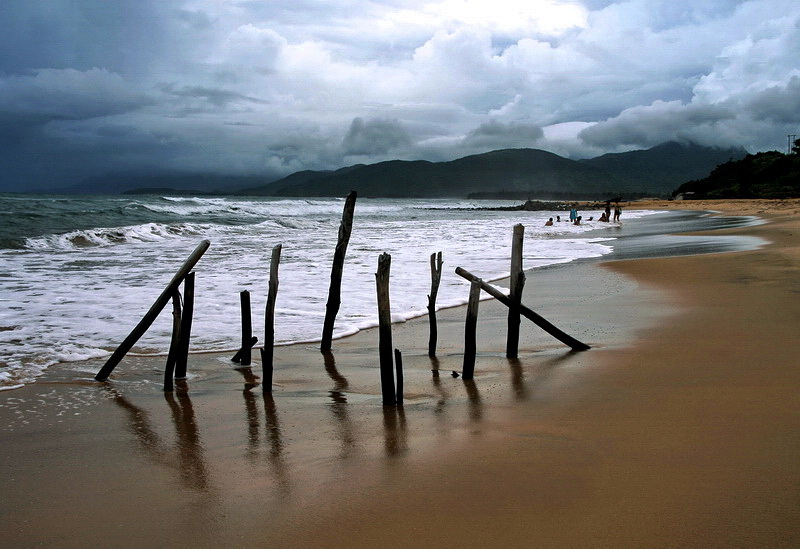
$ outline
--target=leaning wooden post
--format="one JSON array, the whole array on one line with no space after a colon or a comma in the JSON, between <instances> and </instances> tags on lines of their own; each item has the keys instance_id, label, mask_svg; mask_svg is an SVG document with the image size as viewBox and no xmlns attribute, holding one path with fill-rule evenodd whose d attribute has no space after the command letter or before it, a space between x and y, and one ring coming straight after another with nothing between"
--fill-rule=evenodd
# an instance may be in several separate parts
<instances>
[{"instance_id":1,"label":"leaning wooden post","mask_svg":"<svg viewBox=\"0 0 800 549\"><path fill-rule=\"evenodd\" d=\"M479 283L473 280L471 283L465 323L465 346L462 371L462 378L465 380L471 380L474 376L474 370L476 358L476 333L478 312L480 293L481 288Z\"/></svg>"},{"instance_id":2,"label":"leaning wooden post","mask_svg":"<svg viewBox=\"0 0 800 549\"><path fill-rule=\"evenodd\" d=\"M380 373L383 401L383 405L396 405L396 400L392 354L392 340L389 289L391 255L384 253L379 256L376 278L379 330L379 353Z\"/></svg>"},{"instance_id":3,"label":"leaning wooden post","mask_svg":"<svg viewBox=\"0 0 800 549\"><path fill-rule=\"evenodd\" d=\"M163 388L164 392L170 392L174 390L173 377L181 339L181 299L180 294L176 288L172 298L173 306L173 326L169 350L165 368Z\"/></svg>"},{"instance_id":4,"label":"leaning wooden post","mask_svg":"<svg viewBox=\"0 0 800 549\"><path fill-rule=\"evenodd\" d=\"M179 343L175 369L175 379L185 379L186 375L193 317L195 278L195 272L189 272L184 279L184 286L183 307L181 319L180 334L180 343Z\"/></svg>"},{"instance_id":5,"label":"leaning wooden post","mask_svg":"<svg viewBox=\"0 0 800 549\"><path fill-rule=\"evenodd\" d=\"M569 346L575 351L582 351L590 349L590 346L570 336L530 309L523 305L519 305L519 309L521 314L548 333L563 343ZM484 282L483 280L458 266L455 271L458 275L468 280L478 282L482 290L486 292L503 304L510 308L511 303L507 296L495 288Z\"/></svg>"},{"instance_id":6,"label":"leaning wooden post","mask_svg":"<svg viewBox=\"0 0 800 549\"><path fill-rule=\"evenodd\" d=\"M274 320L276 300L279 285L278 272L282 247L279 243L272 250L268 291L268 295L265 313L265 332L263 346L261 350L262 372L262 387L264 392L272 392L274 344Z\"/></svg>"},{"instance_id":7,"label":"leaning wooden post","mask_svg":"<svg viewBox=\"0 0 800 549\"><path fill-rule=\"evenodd\" d=\"M395 364L397 381L396 394L396 405L403 405L403 385L404 377L403 372L402 355L400 349L395 349L394 352Z\"/></svg>"},{"instance_id":8,"label":"leaning wooden post","mask_svg":"<svg viewBox=\"0 0 800 549\"><path fill-rule=\"evenodd\" d=\"M428 349L428 357L435 357L438 336L438 332L436 316L436 300L438 293L442 272L442 251L431 254L430 258L431 276L431 290L428 296L428 310L430 331Z\"/></svg>"},{"instance_id":9,"label":"leaning wooden post","mask_svg":"<svg viewBox=\"0 0 800 549\"><path fill-rule=\"evenodd\" d=\"M511 358L517 358L518 354L520 321L520 315L519 306L521 302L525 278L523 270L523 257L524 227L521 223L514 226L513 235L510 273L509 298L512 304L509 308L508 313L508 325L507 334L506 357Z\"/></svg>"},{"instance_id":10,"label":"leaning wooden post","mask_svg":"<svg viewBox=\"0 0 800 549\"><path fill-rule=\"evenodd\" d=\"M246 290L240 291L241 319L241 353L239 357L239 361L242 366L247 366L251 364L251 352L252 326L250 298L250 293Z\"/></svg>"},{"instance_id":11,"label":"leaning wooden post","mask_svg":"<svg viewBox=\"0 0 800 549\"><path fill-rule=\"evenodd\" d=\"M193 269L210 245L209 240L203 240L179 269L173 278L142 319L109 358L94 378L98 381L105 381L122 359L153 323L185 276Z\"/></svg>"},{"instance_id":12,"label":"leaning wooden post","mask_svg":"<svg viewBox=\"0 0 800 549\"><path fill-rule=\"evenodd\" d=\"M331 351L333 332L335 321L341 302L341 282L345 257L351 233L357 192L351 190L346 199L338 235L338 240L335 250L330 280L330 284L322 335L321 346L322 351Z\"/></svg>"}]
</instances>

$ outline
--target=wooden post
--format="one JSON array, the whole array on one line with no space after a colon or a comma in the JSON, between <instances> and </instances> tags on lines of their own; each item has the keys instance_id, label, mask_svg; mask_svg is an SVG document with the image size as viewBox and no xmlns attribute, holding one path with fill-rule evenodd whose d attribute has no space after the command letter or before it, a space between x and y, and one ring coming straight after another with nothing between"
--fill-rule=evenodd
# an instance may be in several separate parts
<instances>
[{"instance_id":1,"label":"wooden post","mask_svg":"<svg viewBox=\"0 0 800 549\"><path fill-rule=\"evenodd\" d=\"M188 352L190 344L191 332L193 317L195 278L195 273L191 272L186 275L184 282L183 310L181 318L180 335L180 341L176 360L175 375L175 379L185 379L187 370Z\"/></svg>"},{"instance_id":2,"label":"wooden post","mask_svg":"<svg viewBox=\"0 0 800 549\"><path fill-rule=\"evenodd\" d=\"M230 361L237 363L241 362L242 356L246 348L248 353L250 350L257 343L258 339L255 335L250 338L249 344L245 347L238 349Z\"/></svg>"},{"instance_id":3,"label":"wooden post","mask_svg":"<svg viewBox=\"0 0 800 549\"><path fill-rule=\"evenodd\" d=\"M262 387L264 392L272 392L274 344L274 318L276 301L279 283L278 276L278 271L282 246L280 244L273 247L271 258L267 300L265 314L265 331L263 347L261 351L262 371Z\"/></svg>"},{"instance_id":4,"label":"wooden post","mask_svg":"<svg viewBox=\"0 0 800 549\"><path fill-rule=\"evenodd\" d=\"M523 255L524 227L521 223L514 226L512 244L512 250L510 272L509 298L511 302L508 311L508 325L507 334L506 357L515 359L518 355L519 338L520 316L519 306L521 302L525 278L523 270Z\"/></svg>"},{"instance_id":5,"label":"wooden post","mask_svg":"<svg viewBox=\"0 0 800 549\"><path fill-rule=\"evenodd\" d=\"M438 336L438 332L436 316L436 300L441 279L443 262L442 259L442 251L430 255L431 278L431 290L428 296L428 310L430 331L428 349L428 356L431 357L435 356Z\"/></svg>"},{"instance_id":6,"label":"wooden post","mask_svg":"<svg viewBox=\"0 0 800 549\"><path fill-rule=\"evenodd\" d=\"M379 256L376 278L379 330L379 358L383 405L396 405L396 400L393 365L392 360L392 342L389 288L391 257L388 253L384 253Z\"/></svg>"},{"instance_id":7,"label":"wooden post","mask_svg":"<svg viewBox=\"0 0 800 549\"><path fill-rule=\"evenodd\" d=\"M341 282L345 257L351 233L357 192L352 190L346 199L338 235L338 240L335 250L330 280L331 279L326 307L326 313L323 326L321 345L321 351L330 351L332 346L332 338L335 321L341 302Z\"/></svg>"},{"instance_id":8,"label":"wooden post","mask_svg":"<svg viewBox=\"0 0 800 549\"><path fill-rule=\"evenodd\" d=\"M397 381L396 394L396 405L403 405L403 383L404 379L403 372L402 355L400 349L395 349L394 352L395 364Z\"/></svg>"},{"instance_id":9,"label":"wooden post","mask_svg":"<svg viewBox=\"0 0 800 549\"><path fill-rule=\"evenodd\" d=\"M473 280L470 287L469 299L467 309L465 325L465 346L462 371L462 378L465 380L471 380L474 376L474 370L476 358L476 333L478 312L480 293L480 284Z\"/></svg>"},{"instance_id":10,"label":"wooden post","mask_svg":"<svg viewBox=\"0 0 800 549\"><path fill-rule=\"evenodd\" d=\"M569 346L575 351L582 351L590 349L590 346L570 336L530 309L523 305L519 305L519 309L521 314L548 333L563 343ZM457 267L455 271L458 275L468 280L478 282L481 289L508 307L512 306L510 300L501 292L461 267Z\"/></svg>"},{"instance_id":11,"label":"wooden post","mask_svg":"<svg viewBox=\"0 0 800 549\"><path fill-rule=\"evenodd\" d=\"M95 377L98 382L107 380L112 371L152 324L170 299L174 291L183 279L195 266L210 245L209 240L203 240L179 269L173 278L142 319L109 358Z\"/></svg>"},{"instance_id":12,"label":"wooden post","mask_svg":"<svg viewBox=\"0 0 800 549\"><path fill-rule=\"evenodd\" d=\"M250 343L252 336L252 325L250 299L250 293L246 290L240 291L241 321L241 329L242 339L240 360L239 361L242 366L249 366L251 363L251 347Z\"/></svg>"},{"instance_id":13,"label":"wooden post","mask_svg":"<svg viewBox=\"0 0 800 549\"><path fill-rule=\"evenodd\" d=\"M170 346L165 368L163 388L164 392L170 392L174 390L173 377L181 339L181 299L180 294L176 288L172 297L173 309L173 326Z\"/></svg>"}]
</instances>

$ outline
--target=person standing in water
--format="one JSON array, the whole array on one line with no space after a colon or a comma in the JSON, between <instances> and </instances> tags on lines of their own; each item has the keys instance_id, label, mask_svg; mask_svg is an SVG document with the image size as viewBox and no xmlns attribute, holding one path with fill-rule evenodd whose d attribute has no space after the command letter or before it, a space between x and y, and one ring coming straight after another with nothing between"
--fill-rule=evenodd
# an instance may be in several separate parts
<instances>
[{"instance_id":1,"label":"person standing in water","mask_svg":"<svg viewBox=\"0 0 800 549\"><path fill-rule=\"evenodd\" d=\"M615 223L619 223L620 218L621 214L621 208L618 203L615 206L613 220Z\"/></svg>"}]
</instances>

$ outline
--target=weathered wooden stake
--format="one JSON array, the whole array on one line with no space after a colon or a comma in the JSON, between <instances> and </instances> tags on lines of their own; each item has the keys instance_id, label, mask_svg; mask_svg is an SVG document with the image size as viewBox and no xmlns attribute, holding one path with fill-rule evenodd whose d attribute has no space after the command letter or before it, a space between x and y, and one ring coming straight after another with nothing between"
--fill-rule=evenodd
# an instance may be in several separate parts
<instances>
[{"instance_id":1,"label":"weathered wooden stake","mask_svg":"<svg viewBox=\"0 0 800 549\"><path fill-rule=\"evenodd\" d=\"M403 405L403 380L404 382L403 372L402 355L400 349L395 349L394 352L395 363L397 383L396 392L396 405Z\"/></svg>"},{"instance_id":2,"label":"weathered wooden stake","mask_svg":"<svg viewBox=\"0 0 800 549\"><path fill-rule=\"evenodd\" d=\"M509 298L512 304L508 309L508 325L507 334L506 357L515 359L518 355L520 316L519 306L521 302L525 278L523 270L523 255L524 227L521 223L514 226L512 244L512 250L510 272Z\"/></svg>"},{"instance_id":3,"label":"weathered wooden stake","mask_svg":"<svg viewBox=\"0 0 800 549\"><path fill-rule=\"evenodd\" d=\"M181 319L180 334L180 343L179 343L175 369L175 379L185 379L186 375L193 317L195 278L195 272L189 272L184 279L184 286L183 307Z\"/></svg>"},{"instance_id":4,"label":"weathered wooden stake","mask_svg":"<svg viewBox=\"0 0 800 549\"><path fill-rule=\"evenodd\" d=\"M383 405L396 405L396 398L392 354L392 338L389 288L391 257L388 253L384 253L379 256L376 278L379 330L379 358Z\"/></svg>"},{"instance_id":5,"label":"weathered wooden stake","mask_svg":"<svg viewBox=\"0 0 800 549\"><path fill-rule=\"evenodd\" d=\"M322 351L331 351L333 332L335 321L341 302L341 282L345 257L351 233L357 192L351 190L346 199L339 231L337 244L335 250L331 274L331 278L322 335L321 346Z\"/></svg>"},{"instance_id":6,"label":"weathered wooden stake","mask_svg":"<svg viewBox=\"0 0 800 549\"><path fill-rule=\"evenodd\" d=\"M170 392L174 390L174 385L173 381L175 368L181 337L181 297L176 287L172 298L173 308L173 325L170 345L165 368L163 388L164 392Z\"/></svg>"},{"instance_id":7,"label":"weathered wooden stake","mask_svg":"<svg viewBox=\"0 0 800 549\"><path fill-rule=\"evenodd\" d=\"M258 337L252 336L247 347L238 349L234 355L231 360L232 362L239 363L243 354L245 349L248 349L248 353L252 347L255 346L258 340Z\"/></svg>"},{"instance_id":8,"label":"weathered wooden stake","mask_svg":"<svg viewBox=\"0 0 800 549\"><path fill-rule=\"evenodd\" d=\"M474 376L474 370L476 358L476 333L478 312L480 293L480 284L473 280L471 284L465 322L465 346L462 371L462 378L465 380L471 380Z\"/></svg>"},{"instance_id":9,"label":"weathered wooden stake","mask_svg":"<svg viewBox=\"0 0 800 549\"><path fill-rule=\"evenodd\" d=\"M442 251L431 254L430 258L431 276L431 290L428 296L428 310L430 331L428 349L428 356L431 357L435 356L438 336L438 331L436 317L436 300L441 279L443 262L442 259Z\"/></svg>"},{"instance_id":10,"label":"weathered wooden stake","mask_svg":"<svg viewBox=\"0 0 800 549\"><path fill-rule=\"evenodd\" d=\"M590 349L590 346L570 336L530 309L523 305L519 305L519 309L521 314L548 333L563 343L569 346L575 351L582 351ZM511 302L508 297L498 290L483 281L483 280L458 266L455 271L458 275L468 280L478 282L481 289L489 294L507 307L511 307Z\"/></svg>"},{"instance_id":11,"label":"weathered wooden stake","mask_svg":"<svg viewBox=\"0 0 800 549\"><path fill-rule=\"evenodd\" d=\"M240 292L241 322L242 331L240 363L243 366L250 366L252 357L250 342L252 338L252 326L250 296L249 291L245 290Z\"/></svg>"},{"instance_id":12,"label":"weathered wooden stake","mask_svg":"<svg viewBox=\"0 0 800 549\"><path fill-rule=\"evenodd\" d=\"M179 285L183 279L195 266L210 245L209 240L203 240L179 269L173 278L142 319L109 358L95 377L98 382L107 380L112 371L152 324L170 299L174 291Z\"/></svg>"},{"instance_id":13,"label":"weathered wooden stake","mask_svg":"<svg viewBox=\"0 0 800 549\"><path fill-rule=\"evenodd\" d=\"M272 392L274 345L274 321L276 301L279 283L278 274L282 245L278 244L272 250L270 269L270 274L268 288L268 295L265 313L265 331L263 347L261 351L262 371L262 387L264 392Z\"/></svg>"}]
</instances>

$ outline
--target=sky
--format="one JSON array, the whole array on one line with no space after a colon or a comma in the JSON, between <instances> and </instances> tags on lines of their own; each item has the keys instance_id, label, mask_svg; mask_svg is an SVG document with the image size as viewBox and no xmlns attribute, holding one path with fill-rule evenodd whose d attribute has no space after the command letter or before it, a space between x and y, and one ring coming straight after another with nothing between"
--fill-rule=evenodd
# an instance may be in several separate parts
<instances>
[{"instance_id":1,"label":"sky","mask_svg":"<svg viewBox=\"0 0 800 549\"><path fill-rule=\"evenodd\" d=\"M20 191L52 188L107 174L205 173L280 177L302 169L329 169L393 159L442 161L502 148L539 148L574 159L649 147L673 139L713 146L741 146L752 152L786 149L787 134L800 134L800 3L796 0L385 0L3 0L0 15L0 191Z\"/></svg>"}]
</instances>

